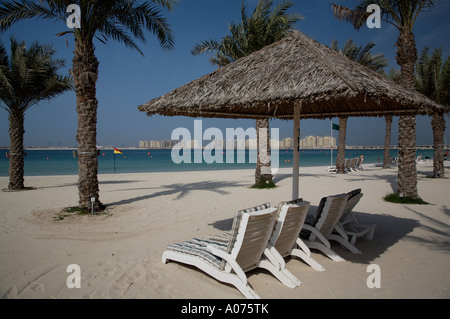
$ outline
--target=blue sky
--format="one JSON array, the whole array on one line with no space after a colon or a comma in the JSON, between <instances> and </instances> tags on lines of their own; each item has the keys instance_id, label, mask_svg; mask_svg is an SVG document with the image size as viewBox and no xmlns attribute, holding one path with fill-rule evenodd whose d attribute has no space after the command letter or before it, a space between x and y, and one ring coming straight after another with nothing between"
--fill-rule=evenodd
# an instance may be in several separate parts
<instances>
[{"instance_id":1,"label":"blue sky","mask_svg":"<svg viewBox=\"0 0 450 319\"><path fill-rule=\"evenodd\" d=\"M180 0L180 5L173 13L163 11L172 27L175 37L175 48L171 51L163 51L151 33L147 35L147 44L139 44L144 56L112 40L106 45L96 42L96 56L100 62L97 86L97 98L99 102L97 140L99 145L113 145L117 147L136 146L140 140L154 140L169 139L173 130L183 126L193 131L194 118L178 117L147 116L136 107L215 70L209 62L209 55L192 56L190 52L194 44L206 39L221 39L226 33L229 22L240 20L241 0ZM388 69L399 68L395 61L395 45L397 30L386 23L382 23L381 29L371 29L364 27L358 32L348 23L336 20L332 14L330 0L295 0L294 11L303 15L305 19L297 24L296 29L328 46L336 38L342 46L348 38L352 38L361 46L373 40L376 44L374 53L384 53L389 61ZM42 102L28 110L25 116L24 146L76 146L77 115L75 108L75 92L69 92L49 102ZM57 51L56 56L65 60L67 67L60 72L67 72L72 63L74 45L72 36L56 37L56 33L67 30L65 23L40 20L28 20L16 24L9 30L0 35L3 43L8 47L10 35L29 43L36 41L53 44ZM450 53L450 1L444 0L431 12L424 12L419 16L414 30L419 53L426 45L432 48L442 47L445 59ZM347 145L382 145L384 141L385 122L383 118L349 118L347 128ZM301 120L301 136L314 135L330 135L330 120ZM254 120L204 119L202 128L217 127L225 134L225 128L254 127ZM417 116L417 145L432 144L431 119L427 116ZM7 112L0 108L0 146L9 146L8 121ZM292 136L292 121L271 120L271 128L279 128L280 138ZM392 134L392 144L397 144L397 128L398 118L394 118ZM353 8L358 1L347 0L335 0L339 4ZM450 121L446 116L447 128L445 134L446 144L450 144ZM258 0L245 0L248 10L253 10Z\"/></svg>"}]
</instances>

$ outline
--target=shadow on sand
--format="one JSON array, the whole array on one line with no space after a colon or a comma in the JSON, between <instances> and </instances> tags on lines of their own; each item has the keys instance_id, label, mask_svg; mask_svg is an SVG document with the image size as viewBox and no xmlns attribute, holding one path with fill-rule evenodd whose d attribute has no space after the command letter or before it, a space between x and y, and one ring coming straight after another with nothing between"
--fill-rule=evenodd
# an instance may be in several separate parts
<instances>
[{"instance_id":1,"label":"shadow on sand","mask_svg":"<svg viewBox=\"0 0 450 319\"><path fill-rule=\"evenodd\" d=\"M355 212L358 219L362 224L376 224L377 226L374 237L371 241L361 238L356 241L356 245L362 252L362 254L354 254L346 250L336 242L331 242L333 249L344 258L350 262L369 264L402 239L423 240L422 238L416 238L412 236L408 236L415 228L421 226L418 220L407 218L401 218L383 214L371 214ZM226 231L232 228L233 218L226 219L217 221L209 225L221 231ZM434 241L431 243L439 246L443 249L448 249L448 242L443 242L442 245ZM311 206L309 213L317 212L317 206ZM322 254L318 251L313 251L313 253ZM450 226L446 225L447 229ZM432 228L430 231L434 231Z\"/></svg>"},{"instance_id":2,"label":"shadow on sand","mask_svg":"<svg viewBox=\"0 0 450 319\"><path fill-rule=\"evenodd\" d=\"M337 243L332 241L333 248L344 258L350 262L366 264L370 264L398 242L403 239L408 239L410 233L416 228L421 226L419 220L408 218L401 218L385 214L371 214L356 212L355 215L360 223L369 225L373 224L377 225L374 236L372 240L367 240L363 238L358 238L355 245L363 252L360 254L354 254L346 250Z\"/></svg>"},{"instance_id":3,"label":"shadow on sand","mask_svg":"<svg viewBox=\"0 0 450 319\"><path fill-rule=\"evenodd\" d=\"M420 228L426 232L424 236L407 236L408 239L419 243L426 246L431 249L445 252L450 254L450 225L444 222L438 220L420 212L410 207L405 207L413 214L419 216L424 221ZM443 206L442 210L444 215L448 218L450 218L450 211L447 206Z\"/></svg>"},{"instance_id":4,"label":"shadow on sand","mask_svg":"<svg viewBox=\"0 0 450 319\"><path fill-rule=\"evenodd\" d=\"M162 185L157 188L142 188L124 189L127 190L139 190L164 189L150 194L121 200L116 202L107 203L108 206L125 204L157 197L165 195L172 195L177 194L176 199L181 199L187 195L192 192L199 191L209 191L223 195L229 194L230 193L224 189L234 187L248 187L249 185L238 182L220 181L202 181L204 182L190 183L180 183L168 185Z\"/></svg>"}]
</instances>

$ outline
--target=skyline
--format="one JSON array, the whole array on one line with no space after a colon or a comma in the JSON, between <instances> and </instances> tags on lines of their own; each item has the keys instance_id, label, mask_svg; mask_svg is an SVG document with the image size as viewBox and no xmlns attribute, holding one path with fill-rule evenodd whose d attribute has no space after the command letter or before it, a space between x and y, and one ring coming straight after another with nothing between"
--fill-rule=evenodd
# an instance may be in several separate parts
<instances>
[{"instance_id":1,"label":"skyline","mask_svg":"<svg viewBox=\"0 0 450 319\"><path fill-rule=\"evenodd\" d=\"M202 148L209 147L214 147L218 146L222 147L234 145L233 147L243 147L257 149L257 139L245 135L243 139L237 136L233 136L233 139L222 139L216 138L209 140L202 139L201 141L192 139L190 140L140 140L138 148L156 148L154 149L163 148L170 148L177 144L188 145L192 145L196 147L202 146ZM316 147L336 147L336 138L331 136L316 136L310 135L303 138L299 142L299 147ZM270 142L272 149L276 146L279 148L293 148L293 138L289 137L284 138L271 138Z\"/></svg>"},{"instance_id":2,"label":"skyline","mask_svg":"<svg viewBox=\"0 0 450 319\"><path fill-rule=\"evenodd\" d=\"M219 39L227 33L227 25L232 21L239 21L241 0L219 0L215 1L197 0L193 2L182 1L173 13L162 11L171 25L175 36L175 49L164 53L152 34L147 35L148 44L139 44L144 56L112 40L106 45L96 42L96 55L100 62L97 86L97 98L99 102L97 132L97 145L114 145L118 147L137 146L136 142L150 136L158 140L167 139L176 128L184 127L193 132L194 118L153 116L149 118L145 113L137 111L136 107L217 69L209 63L209 55L193 56L190 52L194 45L202 40ZM395 43L398 30L383 22L380 30L364 28L357 32L349 23L338 21L333 17L330 3L326 0L319 0L312 3L308 1L296 1L292 10L303 15L305 19L297 24L295 28L327 46L336 38L340 47L351 37L360 46L372 41L376 43L373 53L383 53L389 62L386 73L392 68L399 69L395 61ZM71 91L49 102L40 102L25 113L25 125L24 146L46 146L50 144L73 147L77 145L76 139L77 117L75 107L75 92ZM34 19L18 23L1 35L1 40L9 50L9 37L14 34L18 40L30 43L37 40L41 43L52 43L56 51L55 56L66 60L66 67L61 71L68 73L73 55L74 44L72 36L58 37L54 35L67 29L66 24ZM444 60L450 53L450 44L447 40L450 34L450 2L446 1L436 5L432 13L426 12L420 14L414 29L418 54L426 45L432 49L442 47ZM346 145L384 145L385 118L348 118ZM330 120L301 120L301 136L330 134ZM254 120L203 119L205 128L216 127L223 131L227 128L247 128L256 126ZM417 145L429 145L433 143L430 116L417 116ZM3 109L0 113L0 146L9 146L8 115ZM292 137L292 121L270 120L270 128L279 128L280 139ZM391 144L397 145L398 117L394 117ZM450 144L449 116L446 117L445 145ZM258 0L246 0L247 10L252 11ZM341 0L335 3L352 7L358 2ZM338 133L333 131L333 136L337 137ZM333 122L337 123L338 119L334 117Z\"/></svg>"}]
</instances>

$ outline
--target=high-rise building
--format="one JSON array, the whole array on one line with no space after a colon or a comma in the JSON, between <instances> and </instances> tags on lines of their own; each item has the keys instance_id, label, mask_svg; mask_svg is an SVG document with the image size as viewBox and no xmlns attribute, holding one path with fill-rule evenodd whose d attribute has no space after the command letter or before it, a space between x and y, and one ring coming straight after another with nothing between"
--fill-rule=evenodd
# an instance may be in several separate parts
<instances>
[{"instance_id":1,"label":"high-rise building","mask_svg":"<svg viewBox=\"0 0 450 319\"><path fill-rule=\"evenodd\" d=\"M178 144L182 147L189 148L200 148L200 142L196 140L183 141L167 140L160 140L162 141L152 140L148 141L143 140L139 141L139 148L169 149ZM203 142L202 146L230 148L236 148L240 149L244 148L251 149L257 149L257 139L247 139L243 140L237 139L231 139L227 141L218 139L211 141L201 141ZM300 148L328 148L336 146L336 138L329 136L314 136L310 135L300 140L299 143ZM273 148L277 147L281 149L293 149L294 139L289 137L281 140L270 139L270 143Z\"/></svg>"}]
</instances>

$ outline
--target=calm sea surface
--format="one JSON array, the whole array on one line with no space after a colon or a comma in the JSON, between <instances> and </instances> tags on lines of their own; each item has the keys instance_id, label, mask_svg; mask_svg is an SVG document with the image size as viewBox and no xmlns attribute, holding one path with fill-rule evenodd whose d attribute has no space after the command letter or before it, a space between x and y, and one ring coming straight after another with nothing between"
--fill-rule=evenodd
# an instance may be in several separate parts
<instances>
[{"instance_id":1,"label":"calm sea surface","mask_svg":"<svg viewBox=\"0 0 450 319\"><path fill-rule=\"evenodd\" d=\"M254 159L256 150L245 150L245 163L239 163L238 159L244 159L243 151L234 151L234 163L226 163L227 150L222 154L223 163L206 163L201 154L195 155L193 150L191 156L191 163L183 163L177 164L172 161L171 150L153 149L123 149L121 154L114 155L113 150L101 150L99 158L99 174L118 173L192 171L238 169L251 169L255 167ZM77 158L74 158L72 150L50 150L26 150L25 165L25 176L58 175L74 175L78 174ZM317 166L330 166L331 160L330 150L300 150L300 167ZM383 149L347 149L346 157L352 157L364 155L364 165L382 161ZM272 153L272 162L275 166L278 161L279 168L292 167L293 150L279 150L278 158ZM6 150L1 150L0 157L0 176L8 176L9 160L6 156ZM433 158L433 150L427 149L425 150L417 150L417 155ZM397 150L390 150L391 157L397 157ZM333 149L333 166L338 152ZM196 161L201 163L193 163Z\"/></svg>"}]
</instances>

